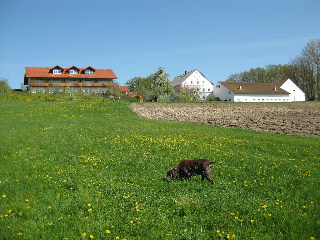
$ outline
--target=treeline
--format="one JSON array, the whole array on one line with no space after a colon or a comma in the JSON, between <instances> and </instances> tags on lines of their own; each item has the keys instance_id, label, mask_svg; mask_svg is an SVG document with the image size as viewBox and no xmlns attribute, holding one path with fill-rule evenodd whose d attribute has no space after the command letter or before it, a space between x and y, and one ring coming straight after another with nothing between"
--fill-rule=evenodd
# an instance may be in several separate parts
<instances>
[{"instance_id":1,"label":"treeline","mask_svg":"<svg viewBox=\"0 0 320 240\"><path fill-rule=\"evenodd\" d=\"M248 71L240 73L230 75L227 81L243 82L258 82L267 83L282 79L286 79L290 78L293 82L303 90L306 95L306 99L311 101L316 100L320 100L320 87L319 83L320 79L320 39L311 39L307 44L302 50L300 55L291 60L288 64L280 65L268 65L264 68L253 68Z\"/></svg>"}]
</instances>

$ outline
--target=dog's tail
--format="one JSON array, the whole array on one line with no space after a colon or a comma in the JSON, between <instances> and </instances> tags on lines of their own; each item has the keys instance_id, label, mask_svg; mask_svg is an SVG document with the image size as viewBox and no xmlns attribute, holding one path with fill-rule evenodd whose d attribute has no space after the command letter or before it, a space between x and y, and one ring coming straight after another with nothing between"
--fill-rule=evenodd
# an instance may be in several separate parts
<instances>
[{"instance_id":1,"label":"dog's tail","mask_svg":"<svg viewBox=\"0 0 320 240\"><path fill-rule=\"evenodd\" d=\"M211 164L216 163L216 161L211 161L213 162L208 162Z\"/></svg>"}]
</instances>

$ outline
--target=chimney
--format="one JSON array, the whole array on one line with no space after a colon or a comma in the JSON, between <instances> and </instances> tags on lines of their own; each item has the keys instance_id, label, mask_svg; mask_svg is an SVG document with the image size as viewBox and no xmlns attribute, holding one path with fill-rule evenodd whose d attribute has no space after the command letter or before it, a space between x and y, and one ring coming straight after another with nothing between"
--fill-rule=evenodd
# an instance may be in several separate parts
<instances>
[{"instance_id":1,"label":"chimney","mask_svg":"<svg viewBox=\"0 0 320 240\"><path fill-rule=\"evenodd\" d=\"M274 88L274 91L277 91L276 85Z\"/></svg>"},{"instance_id":2,"label":"chimney","mask_svg":"<svg viewBox=\"0 0 320 240\"><path fill-rule=\"evenodd\" d=\"M242 90L242 86L240 84L239 86L239 90Z\"/></svg>"},{"instance_id":3,"label":"chimney","mask_svg":"<svg viewBox=\"0 0 320 240\"><path fill-rule=\"evenodd\" d=\"M185 71L185 75L189 72Z\"/></svg>"}]
</instances>

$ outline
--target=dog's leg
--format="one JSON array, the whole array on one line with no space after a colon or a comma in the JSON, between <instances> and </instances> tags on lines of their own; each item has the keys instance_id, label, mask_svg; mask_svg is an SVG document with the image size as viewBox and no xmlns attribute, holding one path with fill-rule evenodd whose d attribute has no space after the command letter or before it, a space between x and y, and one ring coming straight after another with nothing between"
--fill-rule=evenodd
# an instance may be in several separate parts
<instances>
[{"instance_id":1,"label":"dog's leg","mask_svg":"<svg viewBox=\"0 0 320 240\"><path fill-rule=\"evenodd\" d=\"M203 173L202 178L203 181L203 177L204 177L214 185L215 185L215 182L211 179L210 175L211 177L211 166L209 165Z\"/></svg>"},{"instance_id":2,"label":"dog's leg","mask_svg":"<svg viewBox=\"0 0 320 240\"><path fill-rule=\"evenodd\" d=\"M206 177L206 179L212 183L212 185L215 185L215 183L210 177Z\"/></svg>"}]
</instances>

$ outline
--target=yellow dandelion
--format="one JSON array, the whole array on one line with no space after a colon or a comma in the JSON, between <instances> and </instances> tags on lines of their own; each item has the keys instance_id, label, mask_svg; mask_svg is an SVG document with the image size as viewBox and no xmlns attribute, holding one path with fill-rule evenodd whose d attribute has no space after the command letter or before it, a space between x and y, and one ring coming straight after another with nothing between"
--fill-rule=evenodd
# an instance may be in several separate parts
<instances>
[{"instance_id":1,"label":"yellow dandelion","mask_svg":"<svg viewBox=\"0 0 320 240\"><path fill-rule=\"evenodd\" d=\"M255 222L253 221L255 220L251 220L251 223Z\"/></svg>"},{"instance_id":2,"label":"yellow dandelion","mask_svg":"<svg viewBox=\"0 0 320 240\"><path fill-rule=\"evenodd\" d=\"M92 212L92 211L91 207L89 210L88 208L88 212Z\"/></svg>"},{"instance_id":3,"label":"yellow dandelion","mask_svg":"<svg viewBox=\"0 0 320 240\"><path fill-rule=\"evenodd\" d=\"M48 209L51 209L51 206L48 206Z\"/></svg>"},{"instance_id":4,"label":"yellow dandelion","mask_svg":"<svg viewBox=\"0 0 320 240\"><path fill-rule=\"evenodd\" d=\"M95 237L92 235L90 235L90 239L93 239Z\"/></svg>"},{"instance_id":5,"label":"yellow dandelion","mask_svg":"<svg viewBox=\"0 0 320 240\"><path fill-rule=\"evenodd\" d=\"M2 195L3 198L6 198L6 195Z\"/></svg>"},{"instance_id":6,"label":"yellow dandelion","mask_svg":"<svg viewBox=\"0 0 320 240\"><path fill-rule=\"evenodd\" d=\"M109 234L110 232L110 230L106 230L105 232Z\"/></svg>"},{"instance_id":7,"label":"yellow dandelion","mask_svg":"<svg viewBox=\"0 0 320 240\"><path fill-rule=\"evenodd\" d=\"M89 202L88 207L91 207L91 204Z\"/></svg>"},{"instance_id":8,"label":"yellow dandelion","mask_svg":"<svg viewBox=\"0 0 320 240\"><path fill-rule=\"evenodd\" d=\"M82 232L82 236L85 237L86 235L85 231L83 234Z\"/></svg>"},{"instance_id":9,"label":"yellow dandelion","mask_svg":"<svg viewBox=\"0 0 320 240\"><path fill-rule=\"evenodd\" d=\"M20 232L18 232L17 235L20 236L23 234Z\"/></svg>"}]
</instances>

